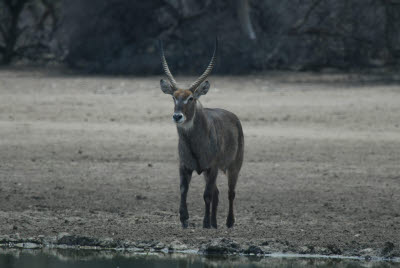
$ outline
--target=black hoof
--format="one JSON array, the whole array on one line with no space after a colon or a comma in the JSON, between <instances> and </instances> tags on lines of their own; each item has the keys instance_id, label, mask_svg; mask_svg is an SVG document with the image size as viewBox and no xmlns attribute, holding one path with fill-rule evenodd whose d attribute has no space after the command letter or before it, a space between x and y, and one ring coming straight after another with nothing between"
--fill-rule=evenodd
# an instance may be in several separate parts
<instances>
[{"instance_id":1,"label":"black hoof","mask_svg":"<svg viewBox=\"0 0 400 268\"><path fill-rule=\"evenodd\" d=\"M209 221L204 220L203 223L203 228L210 229L211 227L211 225Z\"/></svg>"},{"instance_id":2,"label":"black hoof","mask_svg":"<svg viewBox=\"0 0 400 268\"><path fill-rule=\"evenodd\" d=\"M232 228L234 225L235 221L234 217L230 217L228 216L227 220L226 225L228 228Z\"/></svg>"},{"instance_id":3,"label":"black hoof","mask_svg":"<svg viewBox=\"0 0 400 268\"><path fill-rule=\"evenodd\" d=\"M212 215L211 218L211 224L212 228L218 229L217 228L217 220L216 215Z\"/></svg>"},{"instance_id":4,"label":"black hoof","mask_svg":"<svg viewBox=\"0 0 400 268\"><path fill-rule=\"evenodd\" d=\"M185 220L181 222L182 224L182 228L186 229L188 226L188 220Z\"/></svg>"}]
</instances>

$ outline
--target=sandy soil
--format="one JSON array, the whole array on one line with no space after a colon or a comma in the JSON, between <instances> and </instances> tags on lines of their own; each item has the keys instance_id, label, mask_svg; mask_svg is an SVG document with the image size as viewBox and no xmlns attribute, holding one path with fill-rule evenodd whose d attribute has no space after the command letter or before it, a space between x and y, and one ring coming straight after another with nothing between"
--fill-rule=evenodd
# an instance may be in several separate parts
<instances>
[{"instance_id":1,"label":"sandy soil","mask_svg":"<svg viewBox=\"0 0 400 268\"><path fill-rule=\"evenodd\" d=\"M203 230L201 226L204 207L202 198L204 185L202 176L194 175L188 197L191 229L181 230L178 216L179 194L176 129L171 120L173 105L171 98L159 90L159 77L83 77L42 70L0 70L0 235L19 234L20 239L42 235L51 237L63 232L76 235L137 241L181 242L192 249L219 238L235 241L242 247L257 245L265 252L276 251L358 255L400 256L400 85L395 82L385 83L376 75L287 73L271 73L238 77L212 77L209 94L201 98L204 107L220 107L236 113L242 122L245 135L245 159L237 187L236 227L229 231L224 224L227 213L227 178L221 173L217 182L220 190L219 229ZM178 77L178 81L191 81L191 77Z\"/></svg>"}]
</instances>

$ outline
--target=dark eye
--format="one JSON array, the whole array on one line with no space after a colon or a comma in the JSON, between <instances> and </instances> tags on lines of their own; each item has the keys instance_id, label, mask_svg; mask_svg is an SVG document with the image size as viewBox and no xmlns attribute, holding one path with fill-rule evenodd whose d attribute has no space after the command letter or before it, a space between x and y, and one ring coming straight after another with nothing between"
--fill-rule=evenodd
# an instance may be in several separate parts
<instances>
[{"instance_id":1,"label":"dark eye","mask_svg":"<svg viewBox=\"0 0 400 268\"><path fill-rule=\"evenodd\" d=\"M187 100L189 101L193 101L193 97L191 97Z\"/></svg>"}]
</instances>

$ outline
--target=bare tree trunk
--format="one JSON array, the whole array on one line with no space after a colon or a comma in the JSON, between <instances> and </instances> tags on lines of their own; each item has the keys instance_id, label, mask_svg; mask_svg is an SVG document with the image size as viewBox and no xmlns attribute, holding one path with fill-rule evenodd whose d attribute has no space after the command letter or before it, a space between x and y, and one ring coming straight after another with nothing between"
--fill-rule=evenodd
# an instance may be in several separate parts
<instances>
[{"instance_id":1,"label":"bare tree trunk","mask_svg":"<svg viewBox=\"0 0 400 268\"><path fill-rule=\"evenodd\" d=\"M236 0L237 2L237 9L238 15L242 29L247 34L250 39L254 40L256 39L256 35L254 30L250 19L250 15L249 0Z\"/></svg>"}]
</instances>

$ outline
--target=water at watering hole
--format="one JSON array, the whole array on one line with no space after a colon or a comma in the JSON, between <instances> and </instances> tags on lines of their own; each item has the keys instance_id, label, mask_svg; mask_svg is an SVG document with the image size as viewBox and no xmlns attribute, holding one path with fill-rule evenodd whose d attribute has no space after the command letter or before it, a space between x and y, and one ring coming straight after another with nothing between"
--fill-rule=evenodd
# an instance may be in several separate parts
<instances>
[{"instance_id":1,"label":"water at watering hole","mask_svg":"<svg viewBox=\"0 0 400 268\"><path fill-rule=\"evenodd\" d=\"M132 267L149 268L170 268L193 267L197 268L210 267L239 267L244 268L255 267L273 267L277 268L296 267L314 267L323 268L327 267L342 268L373 267L373 268L390 267L400 267L400 262L370 261L370 262L354 259L318 258L271 257L255 257L233 256L226 257L218 256L207 256L184 254L142 254L118 253L110 251L69 250L6 250L0 249L0 268L65 268L118 268Z\"/></svg>"}]
</instances>

